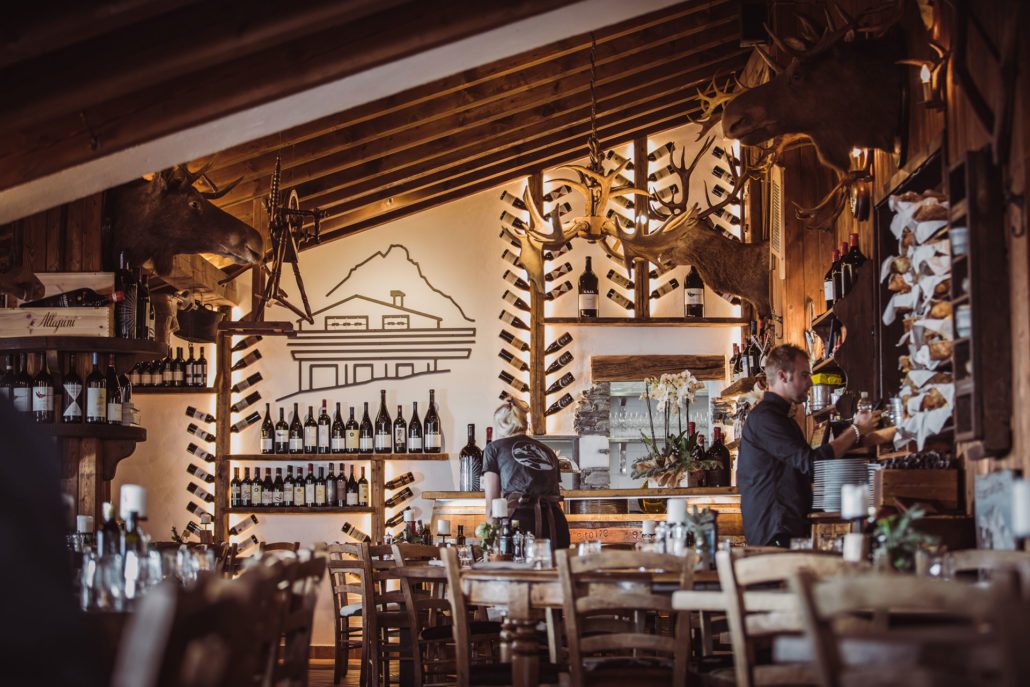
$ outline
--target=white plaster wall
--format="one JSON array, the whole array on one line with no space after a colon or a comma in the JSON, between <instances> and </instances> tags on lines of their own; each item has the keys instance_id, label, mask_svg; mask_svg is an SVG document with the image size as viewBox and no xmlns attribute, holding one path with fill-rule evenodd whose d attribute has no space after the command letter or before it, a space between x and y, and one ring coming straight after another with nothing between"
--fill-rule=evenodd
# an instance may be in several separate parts
<instances>
[{"instance_id":1,"label":"white plaster wall","mask_svg":"<svg viewBox=\"0 0 1030 687\"><path fill-rule=\"evenodd\" d=\"M501 296L507 285L500 276L508 266L499 256L505 245L498 237L502 186L302 253L301 268L314 311L355 292L388 300L391 288L405 290L407 307L440 310L440 301L411 276L401 260L384 261L382 270L363 270L328 298L327 294L355 264L397 243L406 247L435 288L453 296L474 324L449 314L445 326L475 326L477 339L469 359L447 363L450 373L300 395L288 400L287 416L294 400L318 406L323 397L346 408L369 400L374 415L380 388L386 388L390 413L402 402L409 418L412 401L418 401L423 417L429 389L434 387L444 430L444 450L452 454L451 462L388 462L386 479L410 470L416 475L415 491L456 489L457 454L465 440L465 424L475 423L480 445L504 384L496 375L508 366L498 358ZM184 451L190 441L203 444L185 433L187 404L213 412L213 396L137 396L149 439L120 465L114 486L129 482L143 484L149 491L149 530L156 538L167 539L172 525L181 529L191 518L184 508L189 499L187 465L199 461ZM561 372L572 371L577 380L568 390L575 396L589 385L589 360L591 355L679 353L728 355L737 330L729 328L682 328L568 327L575 339L569 348L576 360ZM251 530L263 541L299 541L304 544L345 539L339 528L347 518L366 532L370 528L369 516L319 515L259 515L260 524ZM273 402L273 416L277 416L275 398L297 390L297 366L289 357L285 340L267 336L258 346L264 358L233 376L234 383L259 370L265 379L257 387L263 402ZM579 240L567 258L575 265L571 278L575 284L587 255L592 255L600 283L602 316L623 314L603 296L611 285L603 277L610 265L600 249ZM326 590L317 611L314 644L332 644L331 602ZM652 304L654 316L682 315L682 288ZM686 127L651 138L650 148L671 139L693 148L696 128ZM571 435L574 406L548 419L548 433ZM577 307L574 291L547 305L548 316L573 316ZM257 452L258 425L232 438L234 452ZM707 315L736 315L736 309L710 292L705 295ZM410 503L419 518L429 519L432 504L417 497ZM700 182L716 162L714 158L701 163L692 193L700 193ZM294 319L288 311L273 306L266 315L268 319ZM284 278L283 286L296 301L297 290L291 279ZM521 182L502 187L521 197L523 186ZM549 327L548 338L558 337L567 328ZM246 463L251 467L283 466L279 463ZM685 267L673 273L682 285Z\"/></svg>"}]
</instances>

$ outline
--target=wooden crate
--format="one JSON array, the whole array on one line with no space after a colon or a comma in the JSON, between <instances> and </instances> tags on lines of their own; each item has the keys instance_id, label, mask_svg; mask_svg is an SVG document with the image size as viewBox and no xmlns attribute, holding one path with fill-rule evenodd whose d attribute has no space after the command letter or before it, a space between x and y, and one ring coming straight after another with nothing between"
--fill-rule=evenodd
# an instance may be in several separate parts
<instances>
[{"instance_id":1,"label":"wooden crate","mask_svg":"<svg viewBox=\"0 0 1030 687\"><path fill-rule=\"evenodd\" d=\"M115 281L115 276L113 272L49 272L49 273L36 273L37 278L41 281L45 288L44 297L52 296L82 288L89 288L106 297L111 297L114 291Z\"/></svg>"},{"instance_id":2,"label":"wooden crate","mask_svg":"<svg viewBox=\"0 0 1030 687\"><path fill-rule=\"evenodd\" d=\"M874 473L877 483L874 488L874 492L877 496L875 505L879 507L885 505L893 505L895 498L923 501L934 501L946 510L956 510L959 506L959 471L954 469L897 470L883 469Z\"/></svg>"},{"instance_id":3,"label":"wooden crate","mask_svg":"<svg viewBox=\"0 0 1030 687\"><path fill-rule=\"evenodd\" d=\"M0 310L0 337L85 336L108 337L114 336L114 304L98 308L24 308Z\"/></svg>"}]
</instances>

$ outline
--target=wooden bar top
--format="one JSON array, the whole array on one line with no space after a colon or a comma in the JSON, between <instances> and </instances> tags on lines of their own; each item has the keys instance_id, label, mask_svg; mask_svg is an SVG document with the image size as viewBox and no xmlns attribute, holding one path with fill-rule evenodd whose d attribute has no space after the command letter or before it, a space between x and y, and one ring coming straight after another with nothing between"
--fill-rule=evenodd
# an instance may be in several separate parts
<instances>
[{"instance_id":1,"label":"wooden bar top","mask_svg":"<svg viewBox=\"0 0 1030 687\"><path fill-rule=\"evenodd\" d=\"M562 490L562 496L571 499L596 498L628 498L653 497L708 496L737 496L739 491L734 487L695 487L691 488L667 488ZM457 499L484 499L484 492L444 491L424 491L421 496L426 499L452 500Z\"/></svg>"}]
</instances>

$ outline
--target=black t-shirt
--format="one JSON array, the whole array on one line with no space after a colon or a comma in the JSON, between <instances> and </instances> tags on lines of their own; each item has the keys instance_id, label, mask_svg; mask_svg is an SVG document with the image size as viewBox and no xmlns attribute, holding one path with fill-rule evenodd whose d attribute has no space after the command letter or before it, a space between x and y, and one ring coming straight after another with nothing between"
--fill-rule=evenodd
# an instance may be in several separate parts
<instances>
[{"instance_id":1,"label":"black t-shirt","mask_svg":"<svg viewBox=\"0 0 1030 687\"><path fill-rule=\"evenodd\" d=\"M557 455L546 444L525 435L514 435L491 442L486 448L484 456L483 472L492 472L499 475L502 494L506 496L511 493L516 492L537 496L558 495L560 491L560 473Z\"/></svg>"}]
</instances>

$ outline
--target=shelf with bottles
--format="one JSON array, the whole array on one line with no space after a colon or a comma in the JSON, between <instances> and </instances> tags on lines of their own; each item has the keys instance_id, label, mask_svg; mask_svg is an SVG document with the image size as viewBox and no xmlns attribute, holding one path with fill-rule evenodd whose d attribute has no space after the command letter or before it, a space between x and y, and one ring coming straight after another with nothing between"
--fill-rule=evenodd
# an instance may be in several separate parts
<instances>
[{"instance_id":1,"label":"shelf with bottles","mask_svg":"<svg viewBox=\"0 0 1030 687\"><path fill-rule=\"evenodd\" d=\"M643 327L739 327L747 324L748 320L737 317L717 317L695 318L663 317L646 318L618 317L581 318L577 317L550 317L544 319L544 324L549 325L610 326Z\"/></svg>"},{"instance_id":2,"label":"shelf with bottles","mask_svg":"<svg viewBox=\"0 0 1030 687\"><path fill-rule=\"evenodd\" d=\"M143 427L136 426L100 423L39 423L35 425L42 433L58 437L142 442L147 440L147 430Z\"/></svg>"},{"instance_id":3,"label":"shelf with bottles","mask_svg":"<svg viewBox=\"0 0 1030 687\"><path fill-rule=\"evenodd\" d=\"M27 353L47 351L55 351L61 353L97 353L103 355L115 354L118 369L124 369L139 361L165 357L170 353L170 347L162 342L112 337L62 336L0 337L0 353Z\"/></svg>"},{"instance_id":4,"label":"shelf with bottles","mask_svg":"<svg viewBox=\"0 0 1030 687\"><path fill-rule=\"evenodd\" d=\"M184 395L187 394L212 394L217 392L215 388L205 386L199 387L185 387L143 386L134 386L132 390L133 395L149 395L172 394Z\"/></svg>"},{"instance_id":5,"label":"shelf with bottles","mask_svg":"<svg viewBox=\"0 0 1030 687\"><path fill-rule=\"evenodd\" d=\"M316 506L312 507L304 506L237 506L224 509L227 514L332 514L371 514L375 512L374 508L366 506L340 506L324 507Z\"/></svg>"},{"instance_id":6,"label":"shelf with bottles","mask_svg":"<svg viewBox=\"0 0 1030 687\"><path fill-rule=\"evenodd\" d=\"M230 454L225 456L228 460L235 461L301 462L358 462L381 461L447 461L450 457L450 453L384 453L380 454L348 453L314 453Z\"/></svg>"}]
</instances>

